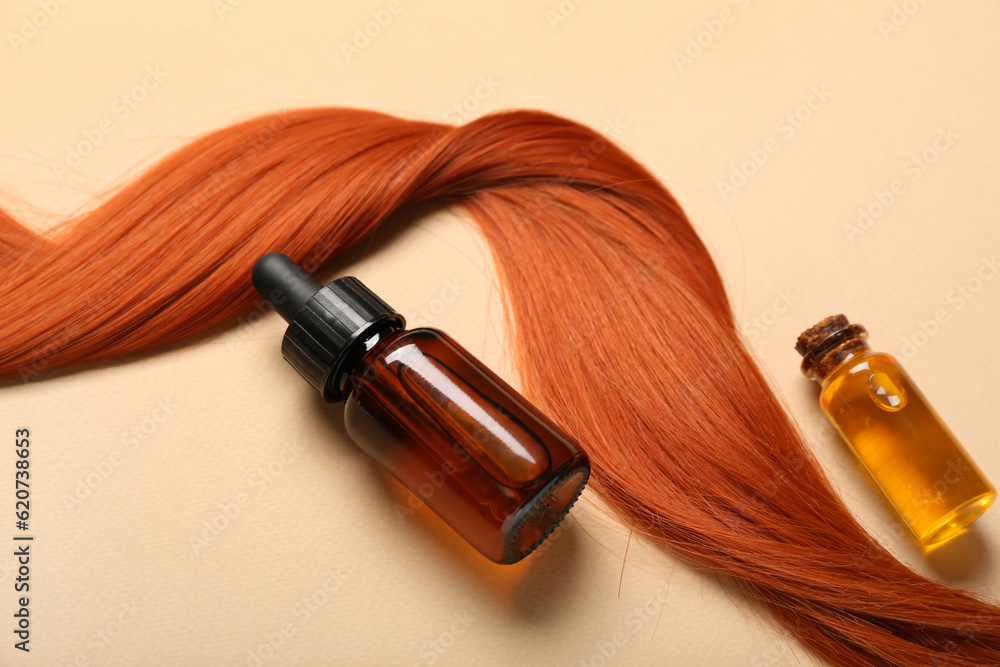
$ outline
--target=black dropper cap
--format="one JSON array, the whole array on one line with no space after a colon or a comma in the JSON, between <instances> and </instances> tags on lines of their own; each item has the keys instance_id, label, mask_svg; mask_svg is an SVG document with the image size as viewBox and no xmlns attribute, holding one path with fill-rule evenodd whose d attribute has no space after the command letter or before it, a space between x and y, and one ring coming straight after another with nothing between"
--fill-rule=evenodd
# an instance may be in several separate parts
<instances>
[{"instance_id":1,"label":"black dropper cap","mask_svg":"<svg viewBox=\"0 0 1000 667\"><path fill-rule=\"evenodd\" d=\"M269 253L258 259L252 270L252 281L259 294L269 301L289 324L282 341L282 355L329 403L343 400L347 373L366 351L364 343L378 333L404 329L404 318L354 277L339 278L324 287L314 280L289 258L281 253Z\"/></svg>"}]
</instances>

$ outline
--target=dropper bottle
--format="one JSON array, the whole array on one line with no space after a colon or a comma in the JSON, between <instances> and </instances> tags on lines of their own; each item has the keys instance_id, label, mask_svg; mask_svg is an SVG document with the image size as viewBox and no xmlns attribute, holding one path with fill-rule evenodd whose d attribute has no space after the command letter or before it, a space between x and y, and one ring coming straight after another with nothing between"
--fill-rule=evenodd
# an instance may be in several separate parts
<instances>
[{"instance_id":1,"label":"dropper bottle","mask_svg":"<svg viewBox=\"0 0 1000 667\"><path fill-rule=\"evenodd\" d=\"M885 353L873 352L866 341L868 334L864 326L850 323L844 315L836 315L823 320L799 336L795 348L804 357L801 366L802 373L821 384L820 404L824 412L834 424L920 545L927 547L942 543L962 533L993 504L997 495L996 490L895 358Z\"/></svg>"},{"instance_id":2,"label":"dropper bottle","mask_svg":"<svg viewBox=\"0 0 1000 667\"><path fill-rule=\"evenodd\" d=\"M405 330L404 318L355 278L344 276L323 287L284 254L272 253L259 258L252 271L253 284L289 324L282 341L282 355L329 403L344 402L344 423L351 438L483 555L497 563L515 563L535 549L565 516L582 491L589 476L589 458L578 444L516 391L443 332L428 328Z\"/></svg>"}]
</instances>

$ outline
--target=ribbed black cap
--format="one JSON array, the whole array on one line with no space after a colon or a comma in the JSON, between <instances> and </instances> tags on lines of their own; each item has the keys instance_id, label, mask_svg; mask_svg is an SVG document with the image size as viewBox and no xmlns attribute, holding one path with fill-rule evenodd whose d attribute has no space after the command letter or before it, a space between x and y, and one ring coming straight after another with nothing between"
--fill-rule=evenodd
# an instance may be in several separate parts
<instances>
[{"instance_id":1,"label":"ribbed black cap","mask_svg":"<svg viewBox=\"0 0 1000 667\"><path fill-rule=\"evenodd\" d=\"M280 253L272 253L259 258L254 267L252 277L255 288L290 322L282 341L282 356L329 402L343 401L347 370L365 354L364 342L380 330L397 330L405 328L405 319L353 276L340 278L321 288L290 259Z\"/></svg>"}]
</instances>

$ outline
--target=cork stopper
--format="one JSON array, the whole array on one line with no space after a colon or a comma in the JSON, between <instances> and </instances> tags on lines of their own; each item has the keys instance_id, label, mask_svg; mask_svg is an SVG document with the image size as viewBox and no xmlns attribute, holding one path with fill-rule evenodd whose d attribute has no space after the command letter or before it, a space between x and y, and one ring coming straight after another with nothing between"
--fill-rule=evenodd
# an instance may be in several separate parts
<instances>
[{"instance_id":1,"label":"cork stopper","mask_svg":"<svg viewBox=\"0 0 1000 667\"><path fill-rule=\"evenodd\" d=\"M843 329L847 327L850 323L847 317L842 314L837 314L826 318L799 335L795 347L799 354L804 356L813 348L831 334Z\"/></svg>"},{"instance_id":2,"label":"cork stopper","mask_svg":"<svg viewBox=\"0 0 1000 667\"><path fill-rule=\"evenodd\" d=\"M838 314L824 319L801 334L796 341L795 348L803 358L801 370L809 378L821 381L846 359L870 349L865 341L868 335L866 329L860 324L851 324L846 315Z\"/></svg>"}]
</instances>

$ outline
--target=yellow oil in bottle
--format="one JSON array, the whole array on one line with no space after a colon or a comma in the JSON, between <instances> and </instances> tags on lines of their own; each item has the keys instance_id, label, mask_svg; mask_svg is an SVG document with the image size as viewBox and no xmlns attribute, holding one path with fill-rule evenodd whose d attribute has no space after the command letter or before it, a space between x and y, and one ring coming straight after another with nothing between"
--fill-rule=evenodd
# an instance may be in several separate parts
<instances>
[{"instance_id":1,"label":"yellow oil in bottle","mask_svg":"<svg viewBox=\"0 0 1000 667\"><path fill-rule=\"evenodd\" d=\"M851 325L843 315L827 319L803 334L796 348L804 355L803 372L823 385L820 400L822 408L921 545L927 547L942 543L960 534L992 505L997 495L995 489L897 361L888 354L872 352L865 341L868 333L859 325Z\"/></svg>"}]
</instances>

